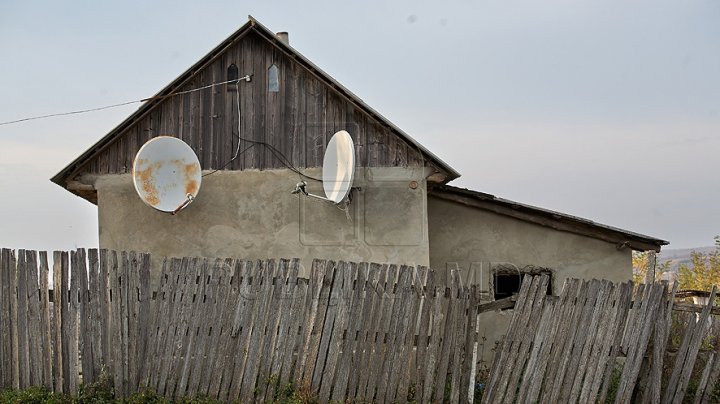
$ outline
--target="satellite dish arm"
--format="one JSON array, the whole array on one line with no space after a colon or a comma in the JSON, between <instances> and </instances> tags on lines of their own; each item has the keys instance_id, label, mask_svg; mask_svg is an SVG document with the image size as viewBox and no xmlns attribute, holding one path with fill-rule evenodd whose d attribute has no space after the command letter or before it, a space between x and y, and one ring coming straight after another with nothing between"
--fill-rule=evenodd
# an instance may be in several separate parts
<instances>
[{"instance_id":1,"label":"satellite dish arm","mask_svg":"<svg viewBox=\"0 0 720 404\"><path fill-rule=\"evenodd\" d=\"M307 183L306 181L302 181L298 183L297 182L295 189L290 193L293 194L302 194L306 196L333 203L334 204L335 202L325 197L313 194L307 192L306 187Z\"/></svg>"}]
</instances>

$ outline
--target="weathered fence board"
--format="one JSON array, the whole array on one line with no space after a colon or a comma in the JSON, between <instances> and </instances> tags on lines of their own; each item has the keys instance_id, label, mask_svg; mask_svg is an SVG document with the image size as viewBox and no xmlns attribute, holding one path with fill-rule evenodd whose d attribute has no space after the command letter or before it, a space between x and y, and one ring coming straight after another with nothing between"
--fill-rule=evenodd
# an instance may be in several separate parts
<instances>
[{"instance_id":1,"label":"weathered fence board","mask_svg":"<svg viewBox=\"0 0 720 404\"><path fill-rule=\"evenodd\" d=\"M615 383L614 398L615 403L638 402L683 402L701 343L709 335L711 315L715 291L711 293L710 301L696 321L691 321L675 358L675 363L666 385L662 386L663 361L669 334L676 284L669 292L667 283L644 284L637 287L633 296L631 283L613 284L607 281L567 280L559 298L545 295L542 276L524 278L509 329L496 354L482 402L487 403L575 402L584 403L607 402L611 384ZM708 402L720 372L716 354L711 354L699 381L695 402ZM623 364L620 370L616 368L618 361ZM659 399L664 387L664 399Z\"/></svg>"},{"instance_id":2,"label":"weathered fence board","mask_svg":"<svg viewBox=\"0 0 720 404\"><path fill-rule=\"evenodd\" d=\"M0 340L0 380L2 388L23 388L31 386L42 386L58 392L73 392L83 383L89 383L98 379L102 371L114 374L125 374L130 371L128 362L117 361L102 347L113 346L129 339L105 338L108 317L116 318L119 323L126 323L134 317L125 312L117 312L111 305L102 280L114 278L105 272L106 266L100 265L107 253L95 250L78 250L70 253L57 251L53 253L52 274L47 252L1 249L0 254L0 305L0 325L5 327ZM149 255L136 254L143 263L132 268L124 267L124 272L149 279ZM147 300L149 284L137 281L133 286ZM133 367L145 359L138 359L142 352L133 350ZM134 341L140 341L138 330L132 328L133 334L129 337ZM115 386L132 385L132 381L120 381ZM139 312L140 304L129 298ZM131 390L118 390L125 394ZM114 361L118 368L111 367Z\"/></svg>"}]
</instances>

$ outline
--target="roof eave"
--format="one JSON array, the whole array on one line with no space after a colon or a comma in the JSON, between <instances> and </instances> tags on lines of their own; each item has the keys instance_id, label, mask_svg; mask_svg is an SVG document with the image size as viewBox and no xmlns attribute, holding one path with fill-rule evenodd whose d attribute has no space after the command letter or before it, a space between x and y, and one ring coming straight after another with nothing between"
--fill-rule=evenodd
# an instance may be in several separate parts
<instances>
[{"instance_id":1,"label":"roof eave","mask_svg":"<svg viewBox=\"0 0 720 404\"><path fill-rule=\"evenodd\" d=\"M446 185L433 188L430 192L433 196L472 207L489 211L557 230L569 232L597 239L615 244L618 249L629 248L638 251L653 251L660 252L662 246L669 244L667 241L602 224L586 219L495 197L493 195L456 187Z\"/></svg>"},{"instance_id":2,"label":"roof eave","mask_svg":"<svg viewBox=\"0 0 720 404\"><path fill-rule=\"evenodd\" d=\"M162 96L174 91L211 61L226 48L245 36L251 30L263 36L273 44L287 52L294 58L302 62L306 68L315 71L317 75L341 93L350 101L356 104L378 120L403 137L415 146L430 160L448 174L443 183L453 180L461 176L458 172L376 111L289 45L279 40L274 33L264 26L251 16L247 16L249 20L234 33L224 40L212 50L161 90L150 100L140 106L137 110L51 178L53 182L66 189L65 182L73 176L90 159L98 154L113 141L118 134L152 111L155 106L162 102Z\"/></svg>"}]
</instances>

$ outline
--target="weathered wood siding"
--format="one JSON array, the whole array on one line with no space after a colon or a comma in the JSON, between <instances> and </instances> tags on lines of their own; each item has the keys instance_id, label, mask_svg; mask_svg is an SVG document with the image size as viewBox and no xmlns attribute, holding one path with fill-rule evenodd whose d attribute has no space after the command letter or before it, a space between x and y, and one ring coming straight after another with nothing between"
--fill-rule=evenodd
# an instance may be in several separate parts
<instances>
[{"instance_id":1,"label":"weathered wood siding","mask_svg":"<svg viewBox=\"0 0 720 404\"><path fill-rule=\"evenodd\" d=\"M215 169L224 166L232 157L237 147L239 126L241 138L270 143L297 167L321 167L326 144L335 132L344 129L350 133L355 143L357 166L364 167L420 166L424 163L420 152L391 129L362 110L299 62L255 32L250 32L223 52L184 83L176 92L198 88L227 80L227 69L232 63L238 67L239 77L252 73L252 82L240 82L240 117L237 110L237 92L234 84L215 86L208 89L167 98L159 103L95 157L90 160L80 172L99 174L131 172L134 156L145 141L160 135L178 136L196 151L203 169ZM227 168L234 170L283 168L283 164L267 147L256 145L247 150ZM268 92L268 68L274 64L279 68L280 92ZM252 143L242 142L241 149L248 147Z\"/></svg>"}]
</instances>

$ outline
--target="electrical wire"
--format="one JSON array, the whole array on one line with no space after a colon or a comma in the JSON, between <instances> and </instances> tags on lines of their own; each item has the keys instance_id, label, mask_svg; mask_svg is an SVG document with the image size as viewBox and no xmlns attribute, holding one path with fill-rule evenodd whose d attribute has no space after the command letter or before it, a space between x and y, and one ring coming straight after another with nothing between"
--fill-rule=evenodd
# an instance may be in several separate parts
<instances>
[{"instance_id":1,"label":"electrical wire","mask_svg":"<svg viewBox=\"0 0 720 404\"><path fill-rule=\"evenodd\" d=\"M238 144L234 156L220 168L205 174L202 177L211 175L225 168L229 165L241 155L251 148L256 145L261 145L269 150L276 159L287 168L297 174L302 178L304 178L319 182L323 180L305 174L295 167L289 159L285 155L272 145L265 142L256 140L243 138L241 135L241 123L240 118L241 114L240 103L240 86L236 86L236 107L238 115ZM241 141L252 144L240 152ZM245 76L235 81L238 83L250 76Z\"/></svg>"},{"instance_id":2,"label":"electrical wire","mask_svg":"<svg viewBox=\"0 0 720 404\"><path fill-rule=\"evenodd\" d=\"M242 80L248 80L252 75L247 75L238 79L215 83L210 84L205 86L159 96L155 96L147 98L99 107L73 111L58 113L44 115L24 118L10 121L0 122L0 126L14 124L27 121L43 119L55 117L86 113L104 110L153 100L158 100L199 91L219 85L231 83L238 83Z\"/></svg>"},{"instance_id":3,"label":"electrical wire","mask_svg":"<svg viewBox=\"0 0 720 404\"><path fill-rule=\"evenodd\" d=\"M240 88L239 84L242 80L249 82L253 74L249 74L237 79L213 83L204 86L182 91L174 92L168 94L155 96L142 99L115 104L94 108L45 115L30 117L4 122L0 122L0 126L14 124L27 121L92 112L114 108L131 104L164 99L204 90L216 86L232 83L236 84L237 97L236 102L238 117L238 144L232 158L221 167L209 173L204 174L203 177L213 174L225 168L229 165L241 155L256 145L261 145L268 149L275 158L283 165L301 177L315 181L322 182L320 179L304 174L292 164L292 162L275 147L265 142L244 138L240 136L241 131L240 114ZM251 145L240 151L242 142L250 143Z\"/></svg>"},{"instance_id":4,"label":"electrical wire","mask_svg":"<svg viewBox=\"0 0 720 404\"><path fill-rule=\"evenodd\" d=\"M47 118L85 113L98 111L117 107L143 102L142 100L137 100L95 108L74 111L59 113L50 114L25 118L11 121L0 122L0 126L18 123L27 121L43 119Z\"/></svg>"}]
</instances>

